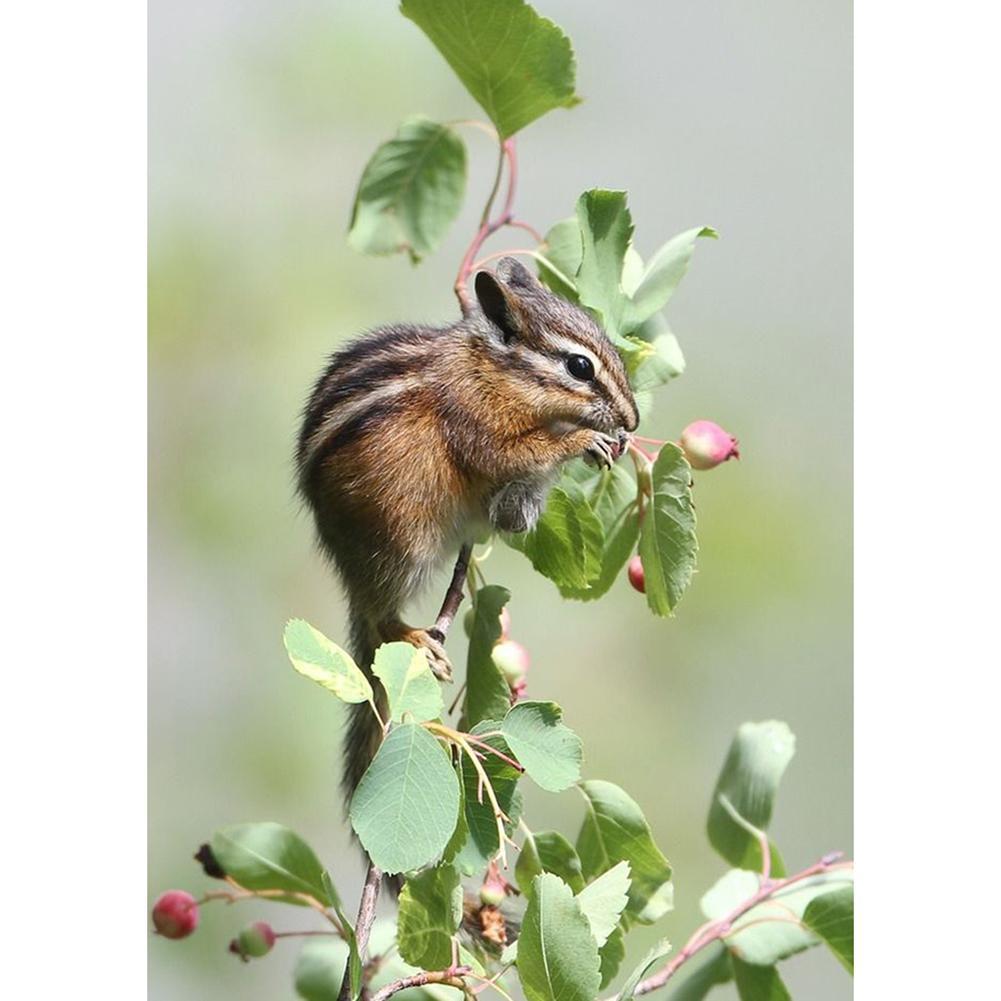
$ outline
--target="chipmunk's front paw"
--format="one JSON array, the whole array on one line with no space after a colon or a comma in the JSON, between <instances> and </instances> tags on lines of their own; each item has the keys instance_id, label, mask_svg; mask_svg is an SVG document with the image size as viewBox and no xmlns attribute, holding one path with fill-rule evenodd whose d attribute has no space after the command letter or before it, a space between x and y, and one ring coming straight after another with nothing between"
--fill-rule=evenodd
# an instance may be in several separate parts
<instances>
[{"instance_id":1,"label":"chipmunk's front paw","mask_svg":"<svg viewBox=\"0 0 1001 1001\"><path fill-rule=\"evenodd\" d=\"M601 468L611 468L613 463L622 454L623 446L619 435L596 431L591 442L585 450L584 459L588 464Z\"/></svg>"},{"instance_id":2,"label":"chipmunk's front paw","mask_svg":"<svg viewBox=\"0 0 1001 1001\"><path fill-rule=\"evenodd\" d=\"M421 629L411 629L400 638L425 651L431 671L438 680L451 683L453 679L453 669L443 644L433 635L431 630Z\"/></svg>"}]
</instances>

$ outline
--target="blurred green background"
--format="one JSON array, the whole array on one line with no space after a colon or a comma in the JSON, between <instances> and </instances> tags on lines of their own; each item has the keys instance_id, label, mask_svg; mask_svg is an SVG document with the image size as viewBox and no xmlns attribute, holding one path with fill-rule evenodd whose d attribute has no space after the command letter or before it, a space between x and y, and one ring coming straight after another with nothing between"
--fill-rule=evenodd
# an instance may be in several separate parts
<instances>
[{"instance_id":1,"label":"blurred green background","mask_svg":"<svg viewBox=\"0 0 1001 1001\"><path fill-rule=\"evenodd\" d=\"M599 605L568 604L513 551L496 552L488 576L513 588L513 635L532 650L532 694L558 698L586 747L586 775L621 782L641 804L675 869L677 910L659 925L630 935L630 960L664 934L680 945L698 922L699 895L726 869L703 837L708 798L731 735L743 719L785 718L800 738L781 791L772 832L792 867L833 849L851 850L851 16L849 4L827 0L625 2L608 5L539 0L536 7L566 28L577 50L580 107L552 113L522 134L519 214L542 228L569 214L580 191L595 185L628 189L641 253L683 228L712 223L723 239L700 242L691 272L667 311L688 359L688 373L660 394L647 434L673 438L689 420L709 416L739 436L744 460L697 477L701 570L674 620L656 620L622 580ZM204 886L191 852L220 824L274 818L300 831L319 850L347 900L356 900L363 870L346 834L337 788L339 704L291 672L280 642L285 618L302 615L336 639L346 635L341 597L313 549L310 526L293 495L291 458L298 410L327 353L356 331L396 319L446 321L458 315L450 286L489 185L494 157L485 136L468 133L471 170L467 208L442 250L422 265L355 256L344 241L354 188L368 155L411 112L447 119L479 114L439 55L391 1L321 3L316 0L153 0L150 9L150 168L149 897L166 888ZM247 905L206 909L199 934L181 943L150 942L150 998L290 999L294 943L250 967L225 954L227 939L244 921L270 914L281 928L310 927L307 914ZM822 1001L850 997L851 980L829 955L816 949L786 963L784 976L794 996ZM527 791L526 815L533 827L577 831L580 797ZM465 640L458 629L449 644L461 665Z\"/></svg>"}]
</instances>

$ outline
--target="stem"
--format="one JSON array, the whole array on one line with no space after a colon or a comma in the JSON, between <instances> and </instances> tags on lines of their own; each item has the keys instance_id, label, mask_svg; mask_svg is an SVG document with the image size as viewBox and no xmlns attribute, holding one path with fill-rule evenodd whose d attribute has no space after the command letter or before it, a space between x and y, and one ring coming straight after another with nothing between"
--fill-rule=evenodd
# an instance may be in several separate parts
<instances>
[{"instance_id":1,"label":"stem","mask_svg":"<svg viewBox=\"0 0 1001 1001\"><path fill-rule=\"evenodd\" d=\"M460 549L453 571L452 577L434 626L428 632L440 642L444 642L463 599L463 587L471 555L472 549L471 544L464 544Z\"/></svg>"},{"instance_id":2,"label":"stem","mask_svg":"<svg viewBox=\"0 0 1001 1001\"><path fill-rule=\"evenodd\" d=\"M424 972L400 979L385 986L372 997L371 1001L385 1001L400 991L410 988L423 986L429 984L441 984L461 988L465 987L461 978L473 972L469 966L461 966L452 966L444 970L433 972Z\"/></svg>"},{"instance_id":3,"label":"stem","mask_svg":"<svg viewBox=\"0 0 1001 1001\"><path fill-rule=\"evenodd\" d=\"M375 916L376 904L382 878L382 871L370 861L365 883L362 891L355 931L356 946L360 959L364 955ZM345 968L338 1001L352 1001L351 964L348 961Z\"/></svg>"},{"instance_id":4,"label":"stem","mask_svg":"<svg viewBox=\"0 0 1001 1001\"><path fill-rule=\"evenodd\" d=\"M334 933L347 940L347 933L338 918L332 913L317 899L305 893L281 890L261 890L255 891L247 890L230 877L225 880L233 889L229 891L209 891L188 907L200 906L218 900L225 901L228 905L242 900L255 899L295 898L305 905L315 910L335 927Z\"/></svg>"},{"instance_id":5,"label":"stem","mask_svg":"<svg viewBox=\"0 0 1001 1001\"><path fill-rule=\"evenodd\" d=\"M492 187L482 214L479 228L464 254L454 286L463 316L469 316L474 308L466 283L475 266L477 256L485 241L501 228L513 224L513 204L517 188L518 170L514 139L510 138L503 141L500 145L497 169ZM508 169L508 184L503 208L496 218L491 220L490 216L501 182L506 162ZM537 237L537 232L526 224L518 222L518 227L528 229Z\"/></svg>"},{"instance_id":6,"label":"stem","mask_svg":"<svg viewBox=\"0 0 1001 1001\"><path fill-rule=\"evenodd\" d=\"M655 974L640 983L634 991L634 996L641 996L663 987L686 962L711 943L725 938L731 931L735 921L759 904L769 899L783 889L816 875L836 869L850 867L852 863L837 863L841 853L831 853L800 872L781 880L763 880L758 891L722 918L706 923L695 931L680 953ZM606 1001L616 1001L612 998Z\"/></svg>"}]
</instances>

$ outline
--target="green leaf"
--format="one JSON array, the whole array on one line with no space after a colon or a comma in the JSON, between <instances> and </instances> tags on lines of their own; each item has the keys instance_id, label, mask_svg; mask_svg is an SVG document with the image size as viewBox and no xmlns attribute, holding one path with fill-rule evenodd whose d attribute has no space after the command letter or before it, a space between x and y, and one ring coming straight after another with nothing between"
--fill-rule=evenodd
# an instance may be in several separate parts
<instances>
[{"instance_id":1,"label":"green leaf","mask_svg":"<svg viewBox=\"0 0 1001 1001\"><path fill-rule=\"evenodd\" d=\"M538 262L539 279L554 292L572 302L577 303L578 299L575 281L582 259L582 238L580 224L575 216L556 223L546 234L544 242L538 249L544 260Z\"/></svg>"},{"instance_id":2,"label":"green leaf","mask_svg":"<svg viewBox=\"0 0 1001 1001\"><path fill-rule=\"evenodd\" d=\"M373 702L373 693L371 685L349 654L331 641L317 629L301 619L293 619L287 623L284 632L284 643L294 670L337 695L344 702L350 703Z\"/></svg>"},{"instance_id":3,"label":"green leaf","mask_svg":"<svg viewBox=\"0 0 1001 1001\"><path fill-rule=\"evenodd\" d=\"M660 387L683 373L685 366L684 358L677 340L661 314L657 314L634 335L626 339L645 346L629 359L629 379L634 392L646 392ZM650 339L640 339L641 333L652 332Z\"/></svg>"},{"instance_id":4,"label":"green leaf","mask_svg":"<svg viewBox=\"0 0 1001 1001\"><path fill-rule=\"evenodd\" d=\"M695 531L696 521L691 489L692 483L691 470L680 448L669 442L662 447L652 469L652 496L647 505L640 532L639 551L645 574L647 604L655 614L663 616L671 615L694 576L698 545Z\"/></svg>"},{"instance_id":5,"label":"green leaf","mask_svg":"<svg viewBox=\"0 0 1001 1001\"><path fill-rule=\"evenodd\" d=\"M668 955L672 948L671 943L666 939L660 939L648 952L640 963L630 974L618 996L618 1001L631 1001L638 985L652 968Z\"/></svg>"},{"instance_id":6,"label":"green leaf","mask_svg":"<svg viewBox=\"0 0 1001 1001\"><path fill-rule=\"evenodd\" d=\"M639 532L636 482L623 466L617 465L595 474L585 466L589 475L588 480L581 483L590 508L601 525L603 537L599 574L586 589L564 589L564 596L587 601L596 599L604 595L614 583L635 547Z\"/></svg>"},{"instance_id":7,"label":"green leaf","mask_svg":"<svg viewBox=\"0 0 1001 1001\"><path fill-rule=\"evenodd\" d=\"M524 992L529 1001L594 1001L600 986L600 962L598 950L588 922L570 888L555 875L544 873L535 878L532 895L525 913L518 942L518 970Z\"/></svg>"},{"instance_id":8,"label":"green leaf","mask_svg":"<svg viewBox=\"0 0 1001 1001\"><path fill-rule=\"evenodd\" d=\"M427 870L407 879L398 901L398 948L403 959L414 966L428 970L448 968L452 955L452 939L462 919L463 893L458 871L449 865Z\"/></svg>"},{"instance_id":9,"label":"green leaf","mask_svg":"<svg viewBox=\"0 0 1001 1001\"><path fill-rule=\"evenodd\" d=\"M577 293L581 304L599 312L606 331L613 340L624 332L623 325L628 301L622 290L621 282L625 257L632 238L633 226L624 191L593 189L583 193L578 200L576 212L582 235L582 259L576 278Z\"/></svg>"},{"instance_id":10,"label":"green leaf","mask_svg":"<svg viewBox=\"0 0 1001 1001\"><path fill-rule=\"evenodd\" d=\"M580 100L575 93L575 61L570 41L558 26L538 14L524 0L402 0L400 11L424 31L498 129L501 138L509 137L549 111L559 107L571 107Z\"/></svg>"},{"instance_id":11,"label":"green leaf","mask_svg":"<svg viewBox=\"0 0 1001 1001\"><path fill-rule=\"evenodd\" d=\"M803 923L826 942L834 954L850 973L854 972L853 953L854 927L853 886L848 886L826 893L811 900L803 912Z\"/></svg>"},{"instance_id":12,"label":"green leaf","mask_svg":"<svg viewBox=\"0 0 1001 1001\"><path fill-rule=\"evenodd\" d=\"M734 978L729 954L723 946L717 943L704 950L704 958L698 958L685 964L679 976L680 983L668 995L669 1001L702 1001L709 993L713 987L727 983Z\"/></svg>"},{"instance_id":13,"label":"green leaf","mask_svg":"<svg viewBox=\"0 0 1001 1001\"><path fill-rule=\"evenodd\" d=\"M709 840L718 853L732 865L742 868L760 870L762 861L759 839L734 819L721 797L752 827L765 832L771 820L774 802L780 781L795 751L795 737L787 725L779 720L744 724L737 731L715 787L708 816L707 829ZM772 846L772 875L781 876L785 872L777 852Z\"/></svg>"},{"instance_id":14,"label":"green leaf","mask_svg":"<svg viewBox=\"0 0 1001 1001\"><path fill-rule=\"evenodd\" d=\"M473 599L474 617L470 637L467 666L467 691L464 707L464 716L467 726L472 726L484 719L502 719L510 706L510 687L492 657L493 648L501 635L500 614L510 598L510 591L494 584L479 588Z\"/></svg>"},{"instance_id":15,"label":"green leaf","mask_svg":"<svg viewBox=\"0 0 1001 1001\"><path fill-rule=\"evenodd\" d=\"M526 897L530 897L534 878L543 872L550 872L560 877L576 893L583 889L585 884L580 860L574 847L557 831L527 832L515 867L515 878L520 889Z\"/></svg>"},{"instance_id":16,"label":"green leaf","mask_svg":"<svg viewBox=\"0 0 1001 1001\"><path fill-rule=\"evenodd\" d=\"M481 790L477 773L467 756L463 755L460 764L462 780L464 820L468 829L468 837L455 858L455 863L467 876L479 873L497 854L500 848L500 837L493 809L485 790ZM486 752L481 765L491 784L500 809L513 820L520 810L516 788L520 773L496 755ZM484 720L472 729L471 734L510 758L512 751L502 736L483 736L499 729L500 723Z\"/></svg>"},{"instance_id":17,"label":"green leaf","mask_svg":"<svg viewBox=\"0 0 1001 1001\"><path fill-rule=\"evenodd\" d=\"M603 536L601 524L578 486L565 478L549 492L545 510L533 530L522 534L505 536L505 541L513 548L524 553L530 560L537 571L555 583L563 594L586 588L600 575L603 546Z\"/></svg>"},{"instance_id":18,"label":"green leaf","mask_svg":"<svg viewBox=\"0 0 1001 1001\"><path fill-rule=\"evenodd\" d=\"M418 724L408 722L396 726L384 740L351 799L350 817L353 828L372 861L388 875L419 869L437 859L448 844L456 826L459 804L458 781L447 754L433 736Z\"/></svg>"},{"instance_id":19,"label":"green leaf","mask_svg":"<svg viewBox=\"0 0 1001 1001\"><path fill-rule=\"evenodd\" d=\"M360 252L378 255L406 251L415 263L436 248L461 208L466 183L466 151L462 141L449 126L418 116L405 121L392 139L380 145L365 167L355 199L348 238L352 247Z\"/></svg>"},{"instance_id":20,"label":"green leaf","mask_svg":"<svg viewBox=\"0 0 1001 1001\"><path fill-rule=\"evenodd\" d=\"M604 873L576 894L577 901L588 920L593 935L600 949L607 942L609 937L617 926L621 915L627 904L630 881L628 862L620 862L611 869Z\"/></svg>"},{"instance_id":21,"label":"green leaf","mask_svg":"<svg viewBox=\"0 0 1001 1001\"><path fill-rule=\"evenodd\" d=\"M294 982L296 993L305 1001L337 1001L349 952L349 946L339 938L309 939L301 949L294 970Z\"/></svg>"},{"instance_id":22,"label":"green leaf","mask_svg":"<svg viewBox=\"0 0 1001 1001\"><path fill-rule=\"evenodd\" d=\"M601 989L605 989L614 979L618 972L625 957L625 934L621 925L614 928L606 941L599 951L600 963Z\"/></svg>"},{"instance_id":23,"label":"green leaf","mask_svg":"<svg viewBox=\"0 0 1001 1001\"><path fill-rule=\"evenodd\" d=\"M606 781L590 780L579 785L587 804L587 810L577 842L577 848L587 880L593 879L623 860L629 863L632 877L626 914L640 923L652 923L673 908L673 890L670 865L654 841L649 826L638 805L618 786Z\"/></svg>"},{"instance_id":24,"label":"green leaf","mask_svg":"<svg viewBox=\"0 0 1001 1001\"><path fill-rule=\"evenodd\" d=\"M332 886L317 856L304 840L288 828L273 822L258 822L226 827L214 833L211 842L212 853L226 874L246 889L254 891L270 890L307 895L330 907L336 902L328 888ZM294 897L288 897L285 902L304 903Z\"/></svg>"},{"instance_id":25,"label":"green leaf","mask_svg":"<svg viewBox=\"0 0 1001 1001\"><path fill-rule=\"evenodd\" d=\"M501 730L516 758L535 782L547 791L558 792L568 788L579 779L583 753L581 739L562 723L562 708L554 702L521 701L509 710L501 725Z\"/></svg>"},{"instance_id":26,"label":"green leaf","mask_svg":"<svg viewBox=\"0 0 1001 1001\"><path fill-rule=\"evenodd\" d=\"M667 304L687 271L698 238L705 237L716 239L719 235L710 227L696 227L680 234L667 241L648 261L640 279L630 297L631 301L627 313L625 325L630 330L649 319Z\"/></svg>"},{"instance_id":27,"label":"green leaf","mask_svg":"<svg viewBox=\"0 0 1001 1001\"><path fill-rule=\"evenodd\" d=\"M762 966L770 966L787 957L819 943L820 939L801 920L810 901L834 891L851 887L854 875L849 867L836 867L775 891L768 899L754 906L734 921L725 941L731 952L743 961ZM743 870L730 870L702 897L701 908L708 919L715 920L725 917L754 894L760 884L759 874Z\"/></svg>"},{"instance_id":28,"label":"green leaf","mask_svg":"<svg viewBox=\"0 0 1001 1001\"><path fill-rule=\"evenodd\" d=\"M372 671L381 681L386 691L391 720L401 722L405 713L409 714L416 723L438 718L442 714L443 704L440 685L431 672L425 653L406 642L395 642L380 646L376 651Z\"/></svg>"},{"instance_id":29,"label":"green leaf","mask_svg":"<svg viewBox=\"0 0 1001 1001\"><path fill-rule=\"evenodd\" d=\"M762 966L747 964L731 954L731 962L739 998L743 1001L791 1001L791 997L774 966Z\"/></svg>"}]
</instances>

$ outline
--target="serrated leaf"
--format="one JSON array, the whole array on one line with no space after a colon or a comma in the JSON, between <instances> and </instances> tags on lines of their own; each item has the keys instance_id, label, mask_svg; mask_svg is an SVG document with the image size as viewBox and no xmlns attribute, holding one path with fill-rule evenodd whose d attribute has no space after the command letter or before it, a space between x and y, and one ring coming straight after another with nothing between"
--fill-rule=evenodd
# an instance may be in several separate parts
<instances>
[{"instance_id":1,"label":"serrated leaf","mask_svg":"<svg viewBox=\"0 0 1001 1001\"><path fill-rule=\"evenodd\" d=\"M501 724L501 731L518 761L537 784L550 792L558 792L568 788L579 779L583 753L581 739L562 723L562 708L554 702L521 701L511 708Z\"/></svg>"},{"instance_id":2,"label":"serrated leaf","mask_svg":"<svg viewBox=\"0 0 1001 1001\"><path fill-rule=\"evenodd\" d=\"M462 919L463 894L458 871L450 866L440 866L419 873L407 879L398 901L397 936L399 951L405 961L417 967L429 970L446 968L452 960L452 939Z\"/></svg>"},{"instance_id":3,"label":"serrated leaf","mask_svg":"<svg viewBox=\"0 0 1001 1001\"><path fill-rule=\"evenodd\" d=\"M557 875L576 893L583 889L585 885L581 863L576 851L563 835L555 831L527 832L516 864L515 875L518 886L526 897L530 897L535 876L547 871Z\"/></svg>"},{"instance_id":4,"label":"serrated leaf","mask_svg":"<svg viewBox=\"0 0 1001 1001\"><path fill-rule=\"evenodd\" d=\"M600 949L604 945L618 924L621 915L628 901L628 892L630 884L630 873L629 864L623 861L604 873L576 894L577 901L588 920L595 939Z\"/></svg>"},{"instance_id":5,"label":"serrated leaf","mask_svg":"<svg viewBox=\"0 0 1001 1001\"><path fill-rule=\"evenodd\" d=\"M378 255L406 251L415 262L436 248L461 208L466 182L466 150L460 137L448 126L417 116L404 121L392 139L380 145L365 167L354 202L348 239L352 247L361 252Z\"/></svg>"},{"instance_id":6,"label":"serrated leaf","mask_svg":"<svg viewBox=\"0 0 1001 1001\"><path fill-rule=\"evenodd\" d=\"M731 955L730 960L733 968L735 981L740 1001L791 1001L791 997L774 966L763 966L753 965L743 962L735 956Z\"/></svg>"},{"instance_id":7,"label":"serrated leaf","mask_svg":"<svg viewBox=\"0 0 1001 1001\"><path fill-rule=\"evenodd\" d=\"M284 643L293 667L297 672L337 695L343 701L354 704L373 700L373 690L368 680L347 652L335 644L317 629L301 619L293 619L287 623L284 632Z\"/></svg>"},{"instance_id":8,"label":"serrated leaf","mask_svg":"<svg viewBox=\"0 0 1001 1001\"><path fill-rule=\"evenodd\" d=\"M846 886L841 889L825 893L812 899L803 912L803 923L826 942L834 954L850 973L854 972L853 954L854 922L853 886Z\"/></svg>"},{"instance_id":9,"label":"serrated leaf","mask_svg":"<svg viewBox=\"0 0 1001 1001\"><path fill-rule=\"evenodd\" d=\"M650 828L638 805L621 788L607 781L589 780L579 785L588 806L576 845L587 880L593 879L623 860L629 863L632 877L626 915L642 923L651 923L673 908L673 890L670 864L654 842Z\"/></svg>"},{"instance_id":10,"label":"serrated leaf","mask_svg":"<svg viewBox=\"0 0 1001 1001\"><path fill-rule=\"evenodd\" d=\"M509 137L549 111L559 107L570 107L579 102L575 92L575 62L571 43L561 29L521 0L402 0L400 11L424 31L474 98L488 114L503 139Z\"/></svg>"},{"instance_id":11,"label":"serrated leaf","mask_svg":"<svg viewBox=\"0 0 1001 1001\"><path fill-rule=\"evenodd\" d=\"M489 584L476 591L473 601L474 617L470 635L467 665L467 690L464 707L464 716L467 726L473 726L485 719L502 719L510 705L510 688L502 673L493 660L493 649L501 634L500 613L511 597L507 588Z\"/></svg>"},{"instance_id":12,"label":"serrated leaf","mask_svg":"<svg viewBox=\"0 0 1001 1001\"><path fill-rule=\"evenodd\" d=\"M463 754L460 764L462 785L464 820L468 830L468 837L455 858L455 863L465 875L479 874L500 849L500 837L493 809L485 790L481 790L477 772L467 756ZM521 773L496 755L486 752L481 765L489 780L500 808L513 821L520 811L516 786ZM503 737L484 735L499 729L500 724L494 721L484 720L471 729L471 734L511 758L513 753Z\"/></svg>"},{"instance_id":13,"label":"serrated leaf","mask_svg":"<svg viewBox=\"0 0 1001 1001\"><path fill-rule=\"evenodd\" d=\"M387 874L416 870L434 861L442 854L456 827L459 804L458 780L446 753L435 738L418 724L406 722L390 731L361 780L351 800L350 817L353 828L372 861Z\"/></svg>"},{"instance_id":14,"label":"serrated leaf","mask_svg":"<svg viewBox=\"0 0 1001 1001\"><path fill-rule=\"evenodd\" d=\"M851 887L854 873L847 867L836 867L775 891L768 899L754 906L734 921L724 941L731 952L743 961L761 966L770 966L785 958L819 943L820 939L801 919L810 901L834 891ZM701 900L702 912L711 920L717 920L727 915L751 897L759 885L759 875L745 870L730 870Z\"/></svg>"},{"instance_id":15,"label":"serrated leaf","mask_svg":"<svg viewBox=\"0 0 1001 1001\"><path fill-rule=\"evenodd\" d=\"M571 217L555 224L545 235L544 243L540 246L539 251L544 260L538 262L538 271L540 280L555 293L574 303L578 302L575 279L582 257L582 238L580 225L576 217Z\"/></svg>"},{"instance_id":16,"label":"serrated leaf","mask_svg":"<svg viewBox=\"0 0 1001 1001\"><path fill-rule=\"evenodd\" d=\"M529 1001L594 1001L600 986L600 962L598 950L588 922L569 887L555 875L544 873L535 878L532 895L525 913L518 942L518 970L524 992Z\"/></svg>"},{"instance_id":17,"label":"serrated leaf","mask_svg":"<svg viewBox=\"0 0 1001 1001\"><path fill-rule=\"evenodd\" d=\"M625 934L621 926L617 926L613 930L604 944L599 950L601 982L600 986L603 991L614 979L618 972L625 957Z\"/></svg>"},{"instance_id":18,"label":"serrated leaf","mask_svg":"<svg viewBox=\"0 0 1001 1001\"><path fill-rule=\"evenodd\" d=\"M632 238L633 226L624 191L593 189L583 193L578 200L576 213L582 236L582 258L576 277L577 294L581 304L594 310L600 315L605 330L613 340L624 333L623 325L628 301L622 290L621 282L625 257Z\"/></svg>"},{"instance_id":19,"label":"serrated leaf","mask_svg":"<svg viewBox=\"0 0 1001 1001\"><path fill-rule=\"evenodd\" d=\"M691 489L692 483L691 470L680 448L669 441L661 449L652 469L653 496L648 501L640 531L639 551L645 574L647 604L656 615L669 616L691 582L695 569L698 546L696 534L696 521Z\"/></svg>"},{"instance_id":20,"label":"serrated leaf","mask_svg":"<svg viewBox=\"0 0 1001 1001\"><path fill-rule=\"evenodd\" d=\"M672 948L671 943L666 939L660 939L648 952L630 974L618 996L618 1001L631 1001L639 984L651 969L669 954Z\"/></svg>"},{"instance_id":21,"label":"serrated leaf","mask_svg":"<svg viewBox=\"0 0 1001 1001\"><path fill-rule=\"evenodd\" d=\"M647 262L630 296L630 302L625 314L624 326L628 330L633 330L663 308L670 299L687 271L698 238L705 237L716 239L719 235L710 227L695 227L668 240Z\"/></svg>"},{"instance_id":22,"label":"serrated leaf","mask_svg":"<svg viewBox=\"0 0 1001 1001\"><path fill-rule=\"evenodd\" d=\"M577 485L565 479L549 492L545 510L532 531L517 535L506 535L505 540L511 547L524 553L537 571L555 583L563 594L587 588L600 573L603 547L603 536L601 524L589 506L585 496Z\"/></svg>"},{"instance_id":23,"label":"serrated leaf","mask_svg":"<svg viewBox=\"0 0 1001 1001\"><path fill-rule=\"evenodd\" d=\"M752 827L766 831L771 820L775 797L782 777L795 752L795 737L787 725L779 720L757 723L746 722L737 730L713 792L707 823L707 831L710 842L719 854L731 864L740 868L760 870L762 862L759 839L734 819L721 798ZM779 876L784 874L783 862L772 846L772 875Z\"/></svg>"},{"instance_id":24,"label":"serrated leaf","mask_svg":"<svg viewBox=\"0 0 1001 1001\"><path fill-rule=\"evenodd\" d=\"M286 891L292 894L305 894L330 907L336 902L328 890L329 878L313 850L299 835L282 825L272 822L259 822L230 826L215 832L211 840L212 853L226 874L246 889L256 891ZM294 897L288 897L285 902L304 903Z\"/></svg>"},{"instance_id":25,"label":"serrated leaf","mask_svg":"<svg viewBox=\"0 0 1001 1001\"><path fill-rule=\"evenodd\" d=\"M586 467L588 478L580 482L590 507L602 527L603 541L599 573L586 589L564 590L564 596L586 601L594 600L604 595L614 583L635 547L639 532L636 482L623 466L617 464L611 468L595 473Z\"/></svg>"},{"instance_id":26,"label":"serrated leaf","mask_svg":"<svg viewBox=\"0 0 1001 1001\"><path fill-rule=\"evenodd\" d=\"M442 714L443 704L440 685L431 672L425 652L406 642L395 642L383 645L376 649L372 671L381 681L386 692L391 719L397 722L402 721L404 714L409 714L416 723L438 718Z\"/></svg>"}]
</instances>

